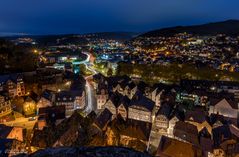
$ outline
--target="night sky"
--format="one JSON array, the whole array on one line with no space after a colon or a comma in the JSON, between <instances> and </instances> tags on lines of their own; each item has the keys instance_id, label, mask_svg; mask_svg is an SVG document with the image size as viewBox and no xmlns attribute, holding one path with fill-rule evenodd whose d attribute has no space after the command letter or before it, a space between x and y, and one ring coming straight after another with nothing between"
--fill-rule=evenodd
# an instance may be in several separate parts
<instances>
[{"instance_id":1,"label":"night sky","mask_svg":"<svg viewBox=\"0 0 239 157\"><path fill-rule=\"evenodd\" d=\"M0 33L13 33L42 34L56 34L79 33L97 32L116 31L127 31L140 32L170 26L200 24L210 22L221 21L229 19L239 19L239 0L1 0L0 5Z\"/></svg>"}]
</instances>

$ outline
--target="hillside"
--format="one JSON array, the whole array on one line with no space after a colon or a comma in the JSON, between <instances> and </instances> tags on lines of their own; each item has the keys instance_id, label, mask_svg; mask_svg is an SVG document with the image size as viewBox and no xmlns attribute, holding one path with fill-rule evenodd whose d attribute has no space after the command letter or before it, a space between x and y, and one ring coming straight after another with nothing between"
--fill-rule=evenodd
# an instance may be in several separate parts
<instances>
[{"instance_id":1,"label":"hillside","mask_svg":"<svg viewBox=\"0 0 239 157\"><path fill-rule=\"evenodd\" d=\"M1 37L10 40L14 40L18 38L23 38L23 37L27 38L31 38L35 40L38 44L45 46L49 46L53 45L70 43L72 44L85 45L88 43L88 39L92 40L99 39L112 40L125 41L130 39L138 35L138 33L128 32L101 32L97 33L79 34L75 34L57 35L31 35L15 36Z\"/></svg>"},{"instance_id":2,"label":"hillside","mask_svg":"<svg viewBox=\"0 0 239 157\"><path fill-rule=\"evenodd\" d=\"M0 72L1 74L6 73L11 73L9 72L15 73L20 72L31 71L35 69L36 65L37 58L37 54L32 53L32 48L30 47L18 46L20 45L14 45L13 43L6 40L0 39Z\"/></svg>"},{"instance_id":3,"label":"hillside","mask_svg":"<svg viewBox=\"0 0 239 157\"><path fill-rule=\"evenodd\" d=\"M218 22L205 24L201 25L189 26L180 26L168 28L159 29L159 30L150 31L144 34L140 35L140 36L144 37L148 37L167 36L173 36L174 34L186 32L191 34L200 35L214 35L219 33L228 35L232 36L237 35L239 35L239 20L227 20L229 21Z\"/></svg>"}]
</instances>

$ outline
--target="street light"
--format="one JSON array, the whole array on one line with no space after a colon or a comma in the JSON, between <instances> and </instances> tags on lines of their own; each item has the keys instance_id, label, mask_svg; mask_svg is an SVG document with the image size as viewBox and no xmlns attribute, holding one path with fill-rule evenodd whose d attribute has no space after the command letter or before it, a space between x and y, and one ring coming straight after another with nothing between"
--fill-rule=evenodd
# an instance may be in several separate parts
<instances>
[{"instance_id":1,"label":"street light","mask_svg":"<svg viewBox=\"0 0 239 157\"><path fill-rule=\"evenodd\" d=\"M35 54L38 53L38 50L34 49L33 51Z\"/></svg>"}]
</instances>

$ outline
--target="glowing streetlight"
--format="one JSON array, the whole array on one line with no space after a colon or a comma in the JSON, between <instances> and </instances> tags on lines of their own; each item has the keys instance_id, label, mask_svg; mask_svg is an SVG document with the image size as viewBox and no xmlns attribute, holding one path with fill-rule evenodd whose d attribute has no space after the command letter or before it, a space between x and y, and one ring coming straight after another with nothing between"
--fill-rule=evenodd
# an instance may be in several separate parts
<instances>
[{"instance_id":1,"label":"glowing streetlight","mask_svg":"<svg viewBox=\"0 0 239 157\"><path fill-rule=\"evenodd\" d=\"M39 50L35 49L32 51L36 54L39 52L37 51Z\"/></svg>"}]
</instances>

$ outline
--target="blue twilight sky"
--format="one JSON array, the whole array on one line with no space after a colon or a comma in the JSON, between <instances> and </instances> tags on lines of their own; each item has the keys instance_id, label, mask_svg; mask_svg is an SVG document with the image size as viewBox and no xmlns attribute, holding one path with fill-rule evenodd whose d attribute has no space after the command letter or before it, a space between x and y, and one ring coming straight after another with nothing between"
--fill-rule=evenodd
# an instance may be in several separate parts
<instances>
[{"instance_id":1,"label":"blue twilight sky","mask_svg":"<svg viewBox=\"0 0 239 157\"><path fill-rule=\"evenodd\" d=\"M239 19L239 0L1 0L0 5L0 33L20 33L35 34L54 34L77 33L112 31L127 31L140 32L165 27L170 26L183 25L200 24L210 22L220 21L230 19Z\"/></svg>"}]
</instances>

